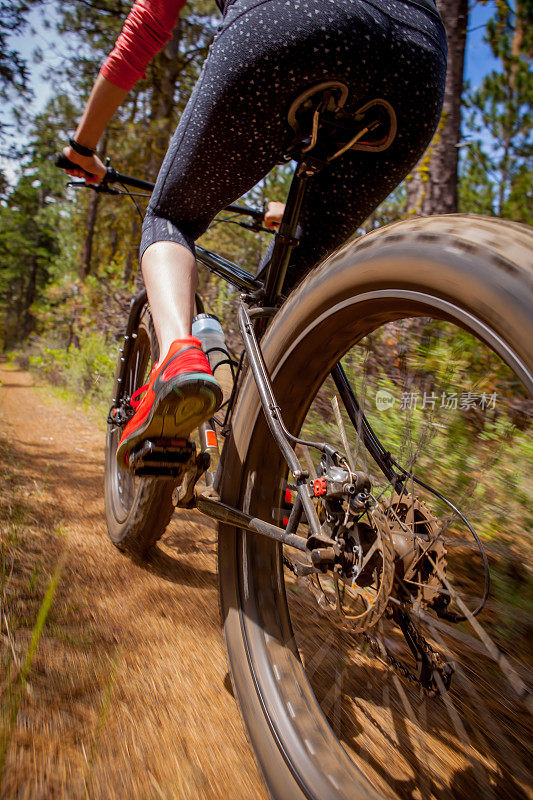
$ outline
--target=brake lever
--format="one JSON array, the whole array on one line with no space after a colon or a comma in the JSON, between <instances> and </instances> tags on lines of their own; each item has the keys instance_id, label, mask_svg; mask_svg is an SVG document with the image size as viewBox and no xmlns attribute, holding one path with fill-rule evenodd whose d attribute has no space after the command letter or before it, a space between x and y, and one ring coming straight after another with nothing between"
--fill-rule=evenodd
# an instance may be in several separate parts
<instances>
[{"instance_id":1,"label":"brake lever","mask_svg":"<svg viewBox=\"0 0 533 800\"><path fill-rule=\"evenodd\" d=\"M276 232L263 226L258 222L254 223L236 222L236 224L248 230L255 232L264 232L272 234Z\"/></svg>"},{"instance_id":2,"label":"brake lever","mask_svg":"<svg viewBox=\"0 0 533 800\"><path fill-rule=\"evenodd\" d=\"M122 194L119 190L112 188L104 182L97 184L88 183L84 181L68 181L66 186L77 188L87 188L93 190L94 192L115 195Z\"/></svg>"}]
</instances>

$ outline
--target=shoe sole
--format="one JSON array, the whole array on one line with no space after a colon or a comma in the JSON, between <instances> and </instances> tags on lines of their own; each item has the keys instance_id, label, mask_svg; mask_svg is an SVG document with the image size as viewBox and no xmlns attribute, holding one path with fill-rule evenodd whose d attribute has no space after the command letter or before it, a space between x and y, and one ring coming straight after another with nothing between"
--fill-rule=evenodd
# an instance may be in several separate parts
<instances>
[{"instance_id":1,"label":"shoe sole","mask_svg":"<svg viewBox=\"0 0 533 800\"><path fill-rule=\"evenodd\" d=\"M126 455L144 440L154 438L188 438L191 432L215 413L222 401L222 391L215 378L202 373L189 373L186 375L178 376L166 385L162 383L157 392L149 414L143 424L122 442L117 449L116 457L120 467L127 468Z\"/></svg>"}]
</instances>

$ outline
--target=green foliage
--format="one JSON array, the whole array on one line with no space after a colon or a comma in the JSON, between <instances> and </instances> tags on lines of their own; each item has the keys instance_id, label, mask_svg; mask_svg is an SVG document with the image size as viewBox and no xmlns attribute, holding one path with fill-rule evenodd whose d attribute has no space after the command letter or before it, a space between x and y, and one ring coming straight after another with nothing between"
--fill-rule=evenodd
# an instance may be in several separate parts
<instances>
[{"instance_id":1,"label":"green foliage","mask_svg":"<svg viewBox=\"0 0 533 800\"><path fill-rule=\"evenodd\" d=\"M491 570L491 581L493 593L498 603L499 629L500 634L509 641L514 640L520 635L528 635L528 621L533 613L533 580L530 573L521 561L510 561L506 562L503 560Z\"/></svg>"},{"instance_id":2,"label":"green foliage","mask_svg":"<svg viewBox=\"0 0 533 800\"><path fill-rule=\"evenodd\" d=\"M490 160L479 142L475 142L469 146L462 168L462 173L459 185L459 204L461 209L472 213L490 215L494 215L495 205L496 186L490 178Z\"/></svg>"},{"instance_id":3,"label":"green foliage","mask_svg":"<svg viewBox=\"0 0 533 800\"><path fill-rule=\"evenodd\" d=\"M111 394L112 384L116 353L100 334L92 334L82 340L79 347L72 346L68 349L52 347L43 347L40 352L29 357L30 368L53 385L66 388L73 396L98 405L107 403Z\"/></svg>"},{"instance_id":4,"label":"green foliage","mask_svg":"<svg viewBox=\"0 0 533 800\"><path fill-rule=\"evenodd\" d=\"M533 460L533 445L530 434L531 409L522 387L504 363L470 334L446 322L419 318L400 320L379 328L346 354L342 362L345 371L379 440L398 462L408 468L414 462L416 474L454 501L473 522L476 529L487 540L514 548L525 547L524 558L529 559L532 551L527 539L533 516L531 488L531 464ZM311 408L304 430L304 438L327 441L342 448L330 403L337 390L329 378ZM360 467L370 473L378 495L384 484L384 477L360 446ZM378 391L387 391L395 402L386 410L377 410L375 400ZM355 448L355 431L345 415L345 427ZM462 402L462 398L486 396L486 404ZM444 517L450 510L436 503L435 508Z\"/></svg>"},{"instance_id":5,"label":"green foliage","mask_svg":"<svg viewBox=\"0 0 533 800\"><path fill-rule=\"evenodd\" d=\"M533 73L531 67L531 58L533 51L533 3L529 0L518 0L513 8L505 2L497 2L495 15L487 24L487 39L495 57L501 61L501 70L492 72L486 76L478 90L467 92L465 103L469 110L468 127L474 136L464 160L460 187L460 204L463 211L494 214L529 224L533 223L533 117L531 111L533 99Z\"/></svg>"},{"instance_id":6,"label":"green foliage","mask_svg":"<svg viewBox=\"0 0 533 800\"><path fill-rule=\"evenodd\" d=\"M12 35L22 33L27 24L28 1L22 0L0 0L0 101L5 104L10 98L18 96L28 97L28 70L26 62L20 55L15 48L11 48L9 40ZM8 127L0 120L0 141L2 143Z\"/></svg>"},{"instance_id":7,"label":"green foliage","mask_svg":"<svg viewBox=\"0 0 533 800\"><path fill-rule=\"evenodd\" d=\"M43 630L54 598L64 565L64 559L60 559L52 576L38 612L32 632L31 640L21 669L14 686L9 682L9 704L2 716L0 731L0 781L3 777L7 754L13 735L23 695Z\"/></svg>"},{"instance_id":8,"label":"green foliage","mask_svg":"<svg viewBox=\"0 0 533 800\"><path fill-rule=\"evenodd\" d=\"M3 312L0 317L0 337L6 346L22 340L28 336L33 326L32 306L37 299L41 288L45 286L48 280L51 260L59 253L57 234L57 210L54 206L54 192L46 176L41 173L42 178L36 178L36 170L29 168L23 175L10 195L6 206L0 209L0 256L2 263L0 274L0 300Z\"/></svg>"}]
</instances>

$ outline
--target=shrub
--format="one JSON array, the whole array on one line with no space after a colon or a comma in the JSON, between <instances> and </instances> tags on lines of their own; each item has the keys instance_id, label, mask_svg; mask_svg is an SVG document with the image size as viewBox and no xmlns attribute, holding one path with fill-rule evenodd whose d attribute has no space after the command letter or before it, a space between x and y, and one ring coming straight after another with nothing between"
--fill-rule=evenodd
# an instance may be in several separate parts
<instances>
[{"instance_id":1,"label":"shrub","mask_svg":"<svg viewBox=\"0 0 533 800\"><path fill-rule=\"evenodd\" d=\"M92 334L82 339L79 347L71 346L67 348L41 346L33 355L26 356L29 368L54 386L62 386L77 397L89 402L106 403L111 393L115 356L114 348L107 344L104 337L99 334Z\"/></svg>"}]
</instances>

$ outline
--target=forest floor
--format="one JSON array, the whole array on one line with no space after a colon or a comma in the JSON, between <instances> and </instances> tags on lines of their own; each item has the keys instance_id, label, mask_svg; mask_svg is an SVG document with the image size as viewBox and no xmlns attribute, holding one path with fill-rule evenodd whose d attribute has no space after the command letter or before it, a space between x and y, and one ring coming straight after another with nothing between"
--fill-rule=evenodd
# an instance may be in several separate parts
<instances>
[{"instance_id":1,"label":"forest floor","mask_svg":"<svg viewBox=\"0 0 533 800\"><path fill-rule=\"evenodd\" d=\"M196 512L177 511L163 539L146 563L123 556L108 541L103 508L104 422L61 398L57 390L35 384L28 373L0 363L0 800L262 800L268 796L253 758L231 687L219 616L215 526ZM471 681L454 676L451 695L471 724L472 739L445 712L443 703L427 701L417 686L402 683L383 664L341 632L332 633L330 617L325 618L311 595L289 577L289 606L301 654L317 696L346 749L387 797L405 800L458 800L464 796L526 800L531 794L529 719L468 631L461 629L451 638L444 632L441 645L432 644L446 654L446 636L454 659L466 669ZM494 596L484 617L485 627L509 658L517 651L522 657L515 663L526 681L531 674L531 618L524 594L530 584L518 582L521 602L517 607L513 595ZM509 554L488 550L496 574L521 575ZM399 659L409 663L405 645L385 626L385 639ZM473 686L483 701L465 704L464 686ZM34 646L43 619L43 598L52 600L37 646ZM485 737L476 720L482 711ZM508 622L512 614L519 618L517 625Z\"/></svg>"},{"instance_id":2,"label":"forest floor","mask_svg":"<svg viewBox=\"0 0 533 800\"><path fill-rule=\"evenodd\" d=\"M0 473L3 477L0 504L1 585L0 670L3 735L0 739L0 763L6 755L0 798L31 800L57 798L155 799L208 798L266 798L266 792L249 747L229 679L220 623L217 590L215 527L195 512L177 513L149 563L136 563L118 552L107 539L103 505L104 431L83 413L34 383L28 373L0 365ZM56 592L25 684L23 679L36 621L51 576L59 563L60 569ZM10 734L9 715L16 706L20 689L20 705Z\"/></svg>"}]
</instances>

